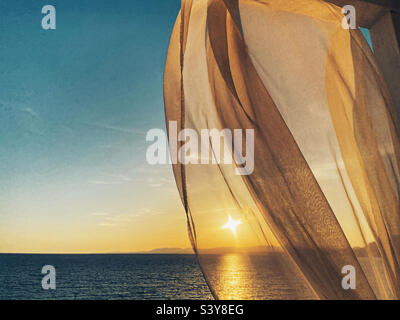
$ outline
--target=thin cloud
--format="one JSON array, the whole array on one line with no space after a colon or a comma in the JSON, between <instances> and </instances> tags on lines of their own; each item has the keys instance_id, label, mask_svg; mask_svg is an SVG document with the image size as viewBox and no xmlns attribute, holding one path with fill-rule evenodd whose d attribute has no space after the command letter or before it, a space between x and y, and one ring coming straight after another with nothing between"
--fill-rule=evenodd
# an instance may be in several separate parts
<instances>
[{"instance_id":1,"label":"thin cloud","mask_svg":"<svg viewBox=\"0 0 400 320\"><path fill-rule=\"evenodd\" d=\"M129 223L131 221L131 217L130 216L120 215L114 215L104 212L94 212L96 213L92 213L92 215L97 216L101 219L99 223L96 225L103 227L114 227Z\"/></svg>"},{"instance_id":2,"label":"thin cloud","mask_svg":"<svg viewBox=\"0 0 400 320\"><path fill-rule=\"evenodd\" d=\"M100 148L105 149L109 149L113 148L113 145L101 145L97 147Z\"/></svg>"},{"instance_id":3,"label":"thin cloud","mask_svg":"<svg viewBox=\"0 0 400 320\"><path fill-rule=\"evenodd\" d=\"M173 179L163 178L165 177L151 178L151 177L147 179L148 186L152 187L153 188L158 188L163 186L174 185L175 185L175 183Z\"/></svg>"},{"instance_id":4,"label":"thin cloud","mask_svg":"<svg viewBox=\"0 0 400 320\"><path fill-rule=\"evenodd\" d=\"M144 133L144 131L136 129L128 128L117 126L99 123L87 123L87 125L103 129L123 133L137 135L143 135Z\"/></svg>"},{"instance_id":5,"label":"thin cloud","mask_svg":"<svg viewBox=\"0 0 400 320\"><path fill-rule=\"evenodd\" d=\"M162 184L149 184L150 187L157 188L162 186Z\"/></svg>"},{"instance_id":6,"label":"thin cloud","mask_svg":"<svg viewBox=\"0 0 400 320\"><path fill-rule=\"evenodd\" d=\"M95 185L117 185L123 183L120 181L112 181L96 180L90 180L89 183Z\"/></svg>"},{"instance_id":7,"label":"thin cloud","mask_svg":"<svg viewBox=\"0 0 400 320\"><path fill-rule=\"evenodd\" d=\"M35 111L31 108L28 107L26 108L21 109L21 111L29 114L33 117L39 119L41 119L40 115Z\"/></svg>"},{"instance_id":8,"label":"thin cloud","mask_svg":"<svg viewBox=\"0 0 400 320\"><path fill-rule=\"evenodd\" d=\"M132 178L126 175L120 174L115 174L104 173L100 174L104 177L108 179L100 179L90 180L89 182L90 184L99 185L117 185L130 182L133 181Z\"/></svg>"},{"instance_id":9,"label":"thin cloud","mask_svg":"<svg viewBox=\"0 0 400 320\"><path fill-rule=\"evenodd\" d=\"M133 180L129 177L125 175L121 174L112 174L104 173L105 176L116 179L116 180L120 180L128 182L128 181L132 181Z\"/></svg>"},{"instance_id":10,"label":"thin cloud","mask_svg":"<svg viewBox=\"0 0 400 320\"><path fill-rule=\"evenodd\" d=\"M96 212L92 213L92 215L97 216L108 216L109 214L110 213L102 212Z\"/></svg>"},{"instance_id":11,"label":"thin cloud","mask_svg":"<svg viewBox=\"0 0 400 320\"><path fill-rule=\"evenodd\" d=\"M110 223L102 222L104 223L99 223L98 226L105 227L114 227L120 225L117 223Z\"/></svg>"},{"instance_id":12,"label":"thin cloud","mask_svg":"<svg viewBox=\"0 0 400 320\"><path fill-rule=\"evenodd\" d=\"M135 215L140 216L149 216L162 215L163 213L163 212L153 209L147 208L143 208Z\"/></svg>"},{"instance_id":13,"label":"thin cloud","mask_svg":"<svg viewBox=\"0 0 400 320\"><path fill-rule=\"evenodd\" d=\"M117 216L115 217L106 217L105 220L115 222L130 222L130 219L129 218L125 218Z\"/></svg>"}]
</instances>

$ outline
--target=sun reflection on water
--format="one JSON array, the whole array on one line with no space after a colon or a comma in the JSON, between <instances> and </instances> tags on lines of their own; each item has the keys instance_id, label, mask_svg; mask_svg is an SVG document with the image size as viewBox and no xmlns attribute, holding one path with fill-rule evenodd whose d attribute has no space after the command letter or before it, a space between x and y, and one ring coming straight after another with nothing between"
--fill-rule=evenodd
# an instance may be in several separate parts
<instances>
[{"instance_id":1,"label":"sun reflection on water","mask_svg":"<svg viewBox=\"0 0 400 320\"><path fill-rule=\"evenodd\" d=\"M315 297L304 284L301 279L293 273L285 273L283 270L281 256L274 254L241 254L234 253L230 254L217 254L201 255L200 260L207 277L219 299L241 299L245 300L250 299L310 299Z\"/></svg>"}]
</instances>

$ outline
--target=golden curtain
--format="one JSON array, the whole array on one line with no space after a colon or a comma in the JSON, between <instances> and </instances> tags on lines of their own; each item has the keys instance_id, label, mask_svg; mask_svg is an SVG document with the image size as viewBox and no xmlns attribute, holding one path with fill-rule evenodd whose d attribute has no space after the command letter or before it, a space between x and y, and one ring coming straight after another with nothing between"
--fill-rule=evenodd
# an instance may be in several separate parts
<instances>
[{"instance_id":1,"label":"golden curtain","mask_svg":"<svg viewBox=\"0 0 400 320\"><path fill-rule=\"evenodd\" d=\"M203 129L254 129L254 171L249 175L235 175L236 164L174 164L173 168L178 188L187 214L189 235L210 288L216 298L265 299L396 299L400 298L400 162L399 129L391 100L370 48L359 30L344 29L342 25L343 15L340 7L318 0L184 0L172 33L165 67L164 90L166 121L177 121L179 130L191 128L199 132ZM342 268L349 265L355 268L356 288L345 290L342 286ZM237 235L229 234L220 228L230 213L243 222ZM206 147L213 149L211 140Z\"/></svg>"}]
</instances>

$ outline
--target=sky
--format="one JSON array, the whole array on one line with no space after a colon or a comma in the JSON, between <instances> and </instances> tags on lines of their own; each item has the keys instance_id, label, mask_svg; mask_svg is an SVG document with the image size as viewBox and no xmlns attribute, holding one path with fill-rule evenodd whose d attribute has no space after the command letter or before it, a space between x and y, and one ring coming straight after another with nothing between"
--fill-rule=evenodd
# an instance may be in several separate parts
<instances>
[{"instance_id":1,"label":"sky","mask_svg":"<svg viewBox=\"0 0 400 320\"><path fill-rule=\"evenodd\" d=\"M373 48L370 32L368 29L364 28L360 28L361 31L363 35L367 41L371 49L372 51L373 49Z\"/></svg>"},{"instance_id":2,"label":"sky","mask_svg":"<svg viewBox=\"0 0 400 320\"><path fill-rule=\"evenodd\" d=\"M153 128L165 128L162 85L164 64L170 35L180 4L179 0L118 1L117 4L107 0L49 1L4 0L0 5L0 252L65 253L134 252L166 247L190 247L187 235L185 215L169 165L148 166L145 156L148 145L145 138L147 131ZM56 30L45 30L41 28L42 6L52 4L56 9Z\"/></svg>"},{"instance_id":3,"label":"sky","mask_svg":"<svg viewBox=\"0 0 400 320\"><path fill-rule=\"evenodd\" d=\"M163 247L189 247L184 210L180 201L170 166L149 166L144 156L148 143L145 139L146 131L152 128L165 128L162 88L163 69L170 35L180 4L179 0L118 1L118 5L105 0L55 1L35 1L8 0L0 2L0 252L131 252ZM41 28L42 8L47 3L56 7L56 30L45 30Z\"/></svg>"}]
</instances>

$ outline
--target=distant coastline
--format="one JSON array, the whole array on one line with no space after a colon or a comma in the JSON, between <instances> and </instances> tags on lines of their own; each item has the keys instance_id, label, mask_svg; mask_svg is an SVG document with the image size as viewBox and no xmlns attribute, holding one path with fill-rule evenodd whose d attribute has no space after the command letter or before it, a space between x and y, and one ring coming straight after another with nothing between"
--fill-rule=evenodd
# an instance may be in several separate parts
<instances>
[{"instance_id":1,"label":"distant coastline","mask_svg":"<svg viewBox=\"0 0 400 320\"><path fill-rule=\"evenodd\" d=\"M84 255L95 255L118 254L124 255L131 254L175 254L193 255L195 254L192 248L170 248L157 248L149 250L125 252L100 252L92 253L90 252L84 253L64 252L66 253L48 252L28 252L24 253L6 252L1 252L0 255L5 254L46 254ZM282 251L279 247L269 248L266 246L253 246L251 247L222 247L198 249L200 254L217 254L221 255L228 254L259 254L282 253ZM367 250L375 256L380 256L376 243L369 243L367 247L354 247L353 250L357 256L367 256ZM308 250L307 248L302 250Z\"/></svg>"}]
</instances>

